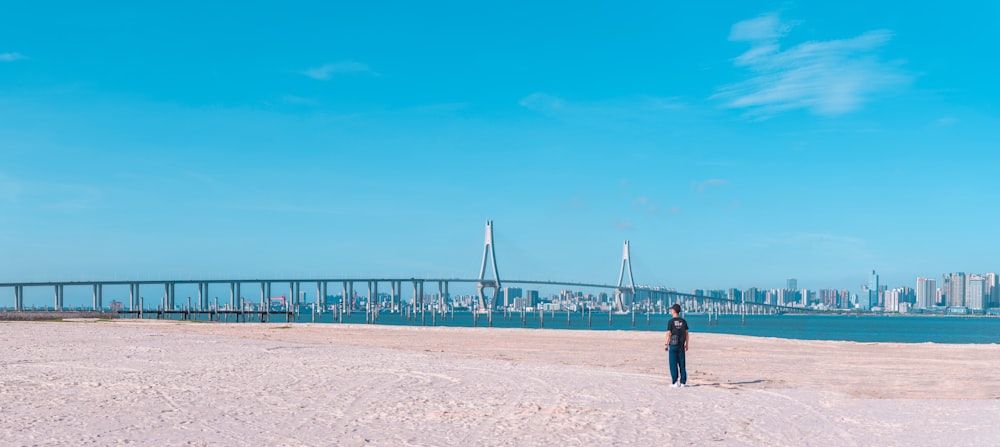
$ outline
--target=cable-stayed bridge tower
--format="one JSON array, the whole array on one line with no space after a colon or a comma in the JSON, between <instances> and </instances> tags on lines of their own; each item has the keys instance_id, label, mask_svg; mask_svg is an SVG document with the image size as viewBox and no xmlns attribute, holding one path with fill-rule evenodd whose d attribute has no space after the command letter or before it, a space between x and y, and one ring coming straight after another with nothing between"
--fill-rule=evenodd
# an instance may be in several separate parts
<instances>
[{"instance_id":1,"label":"cable-stayed bridge tower","mask_svg":"<svg viewBox=\"0 0 1000 447\"><path fill-rule=\"evenodd\" d=\"M478 297L478 305L480 311L492 311L496 304L496 298L501 288L496 259L493 237L493 221L486 221L484 249L483 257L477 285ZM493 280L486 279L487 263L490 260L492 264ZM493 288L494 292L488 303L483 290L487 288Z\"/></svg>"},{"instance_id":2,"label":"cable-stayed bridge tower","mask_svg":"<svg viewBox=\"0 0 1000 447\"><path fill-rule=\"evenodd\" d=\"M635 295L635 288L630 258L629 240L626 240L623 247L622 262L619 278L616 288L613 307L613 311L620 312L625 311L625 298L626 294ZM626 270L628 274L628 287L624 286L624 282Z\"/></svg>"}]
</instances>

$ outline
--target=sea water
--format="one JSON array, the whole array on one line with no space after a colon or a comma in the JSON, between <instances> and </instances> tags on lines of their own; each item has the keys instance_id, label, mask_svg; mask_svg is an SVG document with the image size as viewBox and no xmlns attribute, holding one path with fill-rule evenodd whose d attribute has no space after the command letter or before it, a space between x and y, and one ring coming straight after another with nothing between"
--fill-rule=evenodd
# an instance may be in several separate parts
<instances>
[{"instance_id":1,"label":"sea water","mask_svg":"<svg viewBox=\"0 0 1000 447\"><path fill-rule=\"evenodd\" d=\"M812 340L833 340L862 342L941 343L977 344L1000 343L1000 318L986 317L868 315L864 316L826 315L747 315L744 322L739 315L723 315L710 320L706 314L685 316L693 333L701 332ZM597 313L563 312L526 313L523 319L520 313L493 313L492 327L573 330L618 330L665 331L670 315L619 314ZM464 312L415 315L381 312L375 324L388 325L469 327L486 327L490 325L487 315ZM364 311L344 315L343 323L365 324L367 319ZM316 323L338 324L333 313L328 312L315 315ZM313 321L313 313L301 312L295 322L306 323ZM271 322L284 322L285 318L283 314L271 314Z\"/></svg>"}]
</instances>

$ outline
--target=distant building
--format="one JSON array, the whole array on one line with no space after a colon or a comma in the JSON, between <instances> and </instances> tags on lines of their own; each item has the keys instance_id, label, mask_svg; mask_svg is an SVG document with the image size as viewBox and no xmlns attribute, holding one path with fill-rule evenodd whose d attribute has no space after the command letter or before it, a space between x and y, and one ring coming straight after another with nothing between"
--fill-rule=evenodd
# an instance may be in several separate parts
<instances>
[{"instance_id":1,"label":"distant building","mask_svg":"<svg viewBox=\"0 0 1000 447\"><path fill-rule=\"evenodd\" d=\"M1000 276L996 273L988 273L984 275L986 281L987 307L990 308L1000 307Z\"/></svg>"},{"instance_id":2,"label":"distant building","mask_svg":"<svg viewBox=\"0 0 1000 447\"><path fill-rule=\"evenodd\" d=\"M727 298L733 301L738 302L742 301L743 298L742 293L743 292L738 289L734 288L729 288L727 294L728 294Z\"/></svg>"},{"instance_id":3,"label":"distant building","mask_svg":"<svg viewBox=\"0 0 1000 447\"><path fill-rule=\"evenodd\" d=\"M879 307L879 277L874 269L870 275L869 279L862 286L861 294L859 295L858 306L860 309L869 310L873 307Z\"/></svg>"},{"instance_id":4,"label":"distant building","mask_svg":"<svg viewBox=\"0 0 1000 447\"><path fill-rule=\"evenodd\" d=\"M797 290L797 279L793 278L789 278L791 279L787 279L787 282L786 287L788 290L795 291Z\"/></svg>"},{"instance_id":5,"label":"distant building","mask_svg":"<svg viewBox=\"0 0 1000 447\"><path fill-rule=\"evenodd\" d=\"M961 307L965 306L964 299L965 301L966 274L961 272L943 275L942 290L946 306L951 307Z\"/></svg>"},{"instance_id":6,"label":"distant building","mask_svg":"<svg viewBox=\"0 0 1000 447\"><path fill-rule=\"evenodd\" d=\"M528 306L531 307L536 307L539 303L539 294L538 290L526 290L524 297Z\"/></svg>"},{"instance_id":7,"label":"distant building","mask_svg":"<svg viewBox=\"0 0 1000 447\"><path fill-rule=\"evenodd\" d=\"M504 302L504 307L510 307L514 306L514 300L518 298L523 298L522 288L506 287L503 292Z\"/></svg>"},{"instance_id":8,"label":"distant building","mask_svg":"<svg viewBox=\"0 0 1000 447\"><path fill-rule=\"evenodd\" d=\"M791 290L787 289L778 290L777 304L783 306L790 306L798 302L798 298L797 293Z\"/></svg>"},{"instance_id":9,"label":"distant building","mask_svg":"<svg viewBox=\"0 0 1000 447\"><path fill-rule=\"evenodd\" d=\"M986 307L986 301L987 295L985 294L986 286L986 280L983 276L975 275L969 275L965 292L965 306L971 311L983 311Z\"/></svg>"},{"instance_id":10,"label":"distant building","mask_svg":"<svg viewBox=\"0 0 1000 447\"><path fill-rule=\"evenodd\" d=\"M818 297L819 303L827 307L832 308L837 308L842 307L841 299L839 291L832 289L822 289L818 291Z\"/></svg>"},{"instance_id":11,"label":"distant building","mask_svg":"<svg viewBox=\"0 0 1000 447\"><path fill-rule=\"evenodd\" d=\"M928 309L937 304L937 285L935 280L933 279L918 277L916 281L916 285L915 289L916 297L915 307L919 309Z\"/></svg>"},{"instance_id":12,"label":"distant building","mask_svg":"<svg viewBox=\"0 0 1000 447\"><path fill-rule=\"evenodd\" d=\"M748 289L743 292L743 301L750 303L760 303L764 302L764 294L758 289L754 287Z\"/></svg>"},{"instance_id":13,"label":"distant building","mask_svg":"<svg viewBox=\"0 0 1000 447\"><path fill-rule=\"evenodd\" d=\"M770 305L779 305L778 298L778 293L775 289L771 289L767 291L766 290L763 303Z\"/></svg>"},{"instance_id":14,"label":"distant building","mask_svg":"<svg viewBox=\"0 0 1000 447\"><path fill-rule=\"evenodd\" d=\"M894 289L892 290L886 290L883 295L884 299L884 312L899 312L899 289Z\"/></svg>"}]
</instances>

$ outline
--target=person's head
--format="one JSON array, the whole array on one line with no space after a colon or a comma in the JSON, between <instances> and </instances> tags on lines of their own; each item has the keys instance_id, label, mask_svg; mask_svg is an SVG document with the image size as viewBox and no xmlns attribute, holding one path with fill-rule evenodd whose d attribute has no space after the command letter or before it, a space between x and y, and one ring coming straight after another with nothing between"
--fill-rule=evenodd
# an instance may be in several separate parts
<instances>
[{"instance_id":1,"label":"person's head","mask_svg":"<svg viewBox=\"0 0 1000 447\"><path fill-rule=\"evenodd\" d=\"M678 317L681 312L681 307L679 304L675 303L670 307L670 311L672 315L676 317L677 315Z\"/></svg>"}]
</instances>

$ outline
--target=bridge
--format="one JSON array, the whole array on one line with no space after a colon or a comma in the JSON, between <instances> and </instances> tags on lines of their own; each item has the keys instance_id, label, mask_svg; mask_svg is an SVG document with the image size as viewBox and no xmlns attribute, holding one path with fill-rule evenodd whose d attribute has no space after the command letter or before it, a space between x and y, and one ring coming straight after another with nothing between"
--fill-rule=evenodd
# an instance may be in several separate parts
<instances>
[{"instance_id":1,"label":"bridge","mask_svg":"<svg viewBox=\"0 0 1000 447\"><path fill-rule=\"evenodd\" d=\"M478 278L400 278L390 277L368 278L293 278L149 280L23 282L0 283L0 289L13 290L13 311L25 311L25 288L44 288L52 291L52 310L65 310L65 288L90 290L93 310L108 310L104 298L105 288L128 287L127 297L121 296L123 304L116 312L141 316L143 312L245 312L250 311L266 313L271 311L274 285L287 286L288 298L280 300L288 307L306 305L301 294L302 285L315 286L317 300L313 302L317 311L352 312L358 310L355 305L363 298L366 321L374 321L380 311L442 311L455 308L448 288L453 284L470 284L476 286L478 297L471 311L488 315L498 311L511 311L510 303L501 307L497 299L503 284L585 288L610 291L612 295L605 310L611 313L664 313L672 303L681 303L685 310L729 314L768 314L811 311L804 308L683 293L664 287L635 285L631 269L629 242L625 241L622 259L622 267L617 284L608 284L570 281L510 279L501 282L492 237L492 221L487 221L483 260ZM197 297L178 304L176 292L177 285L197 287ZM210 286L227 288L229 297L224 302L210 300ZM340 303L328 303L330 285L342 291ZM413 289L408 305L403 301L403 284ZM142 292L154 291L158 299L146 301ZM389 293L389 300L380 299L379 287ZM367 295L357 294L358 285L367 288ZM244 291L250 291L258 299L245 297ZM486 289L494 289L491 296L486 295ZM492 272L493 278L485 277L488 271ZM487 263L492 263L492 269L487 269ZM628 284L623 283L627 272ZM430 294L424 289L431 286ZM594 306L602 303L583 304Z\"/></svg>"}]
</instances>

